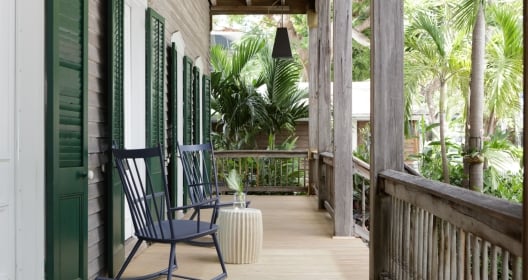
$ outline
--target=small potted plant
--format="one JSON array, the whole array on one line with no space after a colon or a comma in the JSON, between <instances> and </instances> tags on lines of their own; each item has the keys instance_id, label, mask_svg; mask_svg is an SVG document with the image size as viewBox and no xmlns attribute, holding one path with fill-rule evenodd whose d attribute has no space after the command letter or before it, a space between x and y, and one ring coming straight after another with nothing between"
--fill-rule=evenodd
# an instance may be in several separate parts
<instances>
[{"instance_id":1,"label":"small potted plant","mask_svg":"<svg viewBox=\"0 0 528 280\"><path fill-rule=\"evenodd\" d=\"M244 192L244 186L241 178L239 174L236 169L231 169L226 179L227 187L235 191L234 196L233 207L236 209L242 209L246 207L246 195Z\"/></svg>"}]
</instances>

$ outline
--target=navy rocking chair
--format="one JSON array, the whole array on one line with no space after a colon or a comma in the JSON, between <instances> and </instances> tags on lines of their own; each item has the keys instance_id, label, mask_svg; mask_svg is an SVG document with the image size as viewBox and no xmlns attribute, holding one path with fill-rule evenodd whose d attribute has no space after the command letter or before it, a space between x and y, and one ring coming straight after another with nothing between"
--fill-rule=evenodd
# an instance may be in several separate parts
<instances>
[{"instance_id":1,"label":"navy rocking chair","mask_svg":"<svg viewBox=\"0 0 528 280\"><path fill-rule=\"evenodd\" d=\"M195 204L202 200L215 201L219 201L220 197L218 183L218 177L214 155L214 151L211 143L204 144L184 145L178 145L179 154L183 168L187 193L191 204ZM233 206L233 201L228 202L208 203L201 205L201 209L214 208L213 215L213 222L216 222L218 208L228 206ZM194 218L198 212L193 212L190 219ZM246 201L246 207L250 205L250 201Z\"/></svg>"},{"instance_id":2,"label":"navy rocking chair","mask_svg":"<svg viewBox=\"0 0 528 280\"><path fill-rule=\"evenodd\" d=\"M227 277L227 273L217 238L217 228L213 220L201 221L200 216L200 210L203 205L218 205L218 199L210 197L204 197L195 200L192 204L181 207L172 207L166 176L162 147L130 150L120 149L112 149L119 174L132 217L136 236L138 240L117 275L115 279L120 279L123 273L136 253L142 242L170 244L170 251L167 268L162 271L132 279L149 279L158 277L162 275L167 275L167 280L173 277L187 279L197 279L190 277L173 274L177 267L175 251L176 244L180 242L187 242L205 236L211 236L221 268L222 272L212 279L222 279ZM195 219L176 219L174 215L176 211L193 209L197 213ZM216 212L212 218L216 217Z\"/></svg>"}]
</instances>

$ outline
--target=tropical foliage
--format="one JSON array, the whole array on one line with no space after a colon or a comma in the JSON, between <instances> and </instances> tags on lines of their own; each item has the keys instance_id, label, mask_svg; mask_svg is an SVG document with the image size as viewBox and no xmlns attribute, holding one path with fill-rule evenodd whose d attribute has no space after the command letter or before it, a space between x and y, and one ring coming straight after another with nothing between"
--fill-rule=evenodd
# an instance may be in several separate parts
<instances>
[{"instance_id":1,"label":"tropical foliage","mask_svg":"<svg viewBox=\"0 0 528 280\"><path fill-rule=\"evenodd\" d=\"M212 99L211 106L217 119L221 137L215 138L215 143L223 148L230 149L251 148L254 144L254 136L262 130L269 135L269 145L272 149L275 144L274 135L282 129L294 130L295 121L308 116L307 97L307 90L298 87L302 69L300 64L294 60L271 58L269 47L261 37L247 37L238 44L235 44L232 50L223 49L220 45L214 46L211 51L211 62L213 70L211 75L212 91Z\"/></svg>"}]
</instances>

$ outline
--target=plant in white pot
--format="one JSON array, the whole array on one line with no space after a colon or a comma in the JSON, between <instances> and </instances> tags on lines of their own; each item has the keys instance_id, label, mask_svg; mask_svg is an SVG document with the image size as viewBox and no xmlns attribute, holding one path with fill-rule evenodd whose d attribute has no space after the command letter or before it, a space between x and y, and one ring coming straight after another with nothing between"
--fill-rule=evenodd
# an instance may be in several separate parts
<instances>
[{"instance_id":1,"label":"plant in white pot","mask_svg":"<svg viewBox=\"0 0 528 280\"><path fill-rule=\"evenodd\" d=\"M229 189L231 189L235 191L234 196L233 207L236 209L242 209L246 207L246 195L244 192L244 186L241 178L239 174L236 169L232 169L226 178L226 182Z\"/></svg>"}]
</instances>

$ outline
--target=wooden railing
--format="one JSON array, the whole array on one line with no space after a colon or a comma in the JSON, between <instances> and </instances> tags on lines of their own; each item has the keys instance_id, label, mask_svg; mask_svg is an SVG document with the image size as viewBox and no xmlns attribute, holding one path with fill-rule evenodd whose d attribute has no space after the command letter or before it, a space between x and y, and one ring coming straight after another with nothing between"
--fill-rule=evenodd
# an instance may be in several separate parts
<instances>
[{"instance_id":1,"label":"wooden railing","mask_svg":"<svg viewBox=\"0 0 528 280\"><path fill-rule=\"evenodd\" d=\"M236 169L243 178L246 187L246 191L250 193L308 193L308 178L309 174L308 161L308 154L307 150L296 150L290 151L272 150L231 150L227 151L215 151L215 155L221 189L224 192L228 190L223 181L223 176L228 173L231 169Z\"/></svg>"},{"instance_id":2,"label":"wooden railing","mask_svg":"<svg viewBox=\"0 0 528 280\"><path fill-rule=\"evenodd\" d=\"M386 228L380 230L383 237L378 242L382 242L385 249L382 264L386 279L521 279L522 231L522 206L500 199L435 181L387 169L379 175L385 212L382 214Z\"/></svg>"},{"instance_id":3,"label":"wooden railing","mask_svg":"<svg viewBox=\"0 0 528 280\"><path fill-rule=\"evenodd\" d=\"M521 279L522 229L522 205L421 177L415 171L406 167L405 172L385 171L379 175L383 191L379 195L385 204L382 224L386 226L381 232L385 250L382 264L386 275L379 279ZM368 241L369 237L369 165L354 157L354 171L355 181L354 204L355 234ZM333 158L332 153L321 153L318 157L321 163L321 178L318 191L324 193L324 206L331 215L334 207Z\"/></svg>"},{"instance_id":4,"label":"wooden railing","mask_svg":"<svg viewBox=\"0 0 528 280\"><path fill-rule=\"evenodd\" d=\"M354 188L354 194L353 199L354 203L354 211L353 215L355 224L354 229L354 233L367 241L369 240L369 233L368 229L369 225L369 220L368 201L369 191L370 169L368 164L356 157L353 157L355 170L354 171L354 186L349 186ZM321 153L318 156L322 164L318 191L324 193L324 208L333 216L335 206L334 187L334 170L334 158L332 153Z\"/></svg>"}]
</instances>

